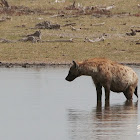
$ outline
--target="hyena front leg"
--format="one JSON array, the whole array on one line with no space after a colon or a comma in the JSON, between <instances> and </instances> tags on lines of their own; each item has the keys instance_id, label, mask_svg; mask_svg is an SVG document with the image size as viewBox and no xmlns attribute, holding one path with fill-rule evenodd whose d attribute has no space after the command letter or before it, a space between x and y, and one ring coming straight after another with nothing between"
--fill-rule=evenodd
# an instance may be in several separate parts
<instances>
[{"instance_id":1,"label":"hyena front leg","mask_svg":"<svg viewBox=\"0 0 140 140\"><path fill-rule=\"evenodd\" d=\"M99 83L98 83L94 86L96 86L97 98L97 102L101 102L102 98L102 85Z\"/></svg>"},{"instance_id":2,"label":"hyena front leg","mask_svg":"<svg viewBox=\"0 0 140 140\"><path fill-rule=\"evenodd\" d=\"M110 97L110 84L108 84L104 86L105 92L105 101L109 101Z\"/></svg>"}]
</instances>

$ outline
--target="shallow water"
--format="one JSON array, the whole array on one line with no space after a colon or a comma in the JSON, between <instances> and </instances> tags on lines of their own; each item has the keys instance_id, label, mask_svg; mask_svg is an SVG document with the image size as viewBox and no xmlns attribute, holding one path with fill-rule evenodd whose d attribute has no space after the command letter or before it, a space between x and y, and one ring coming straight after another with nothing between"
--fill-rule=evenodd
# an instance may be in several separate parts
<instances>
[{"instance_id":1,"label":"shallow water","mask_svg":"<svg viewBox=\"0 0 140 140\"><path fill-rule=\"evenodd\" d=\"M128 140L138 140L140 137L140 114L139 103L134 95L133 102L126 102L125 98L123 94L111 93L110 105L104 103L104 93L103 96L103 103L96 105L96 95L95 88L90 77L81 77L72 82L65 81L65 78L68 72L68 67L48 67L46 68L31 68L27 69L21 68L0 68L0 86L1 90L0 95L0 139L3 140L122 140L125 138ZM140 78L140 67L133 67L136 72L137 72ZM139 85L140 88L140 82ZM140 89L139 92L140 95Z\"/></svg>"}]
</instances>

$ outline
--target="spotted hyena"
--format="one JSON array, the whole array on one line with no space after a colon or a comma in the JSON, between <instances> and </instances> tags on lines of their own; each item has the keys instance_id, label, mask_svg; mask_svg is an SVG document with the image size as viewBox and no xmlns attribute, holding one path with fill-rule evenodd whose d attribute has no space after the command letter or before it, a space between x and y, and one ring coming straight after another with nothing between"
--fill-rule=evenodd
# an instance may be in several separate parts
<instances>
[{"instance_id":1,"label":"spotted hyena","mask_svg":"<svg viewBox=\"0 0 140 140\"><path fill-rule=\"evenodd\" d=\"M110 60L109 59L101 58L96 58L92 59L89 59L81 62L77 62L73 61L73 65L72 65L66 78L67 81L72 81L76 78L82 75L84 75L91 76L96 87L97 97L97 101L101 101L102 93L102 87L104 87L105 91L105 100L108 101L109 101L110 94L110 90L114 92L123 92L127 100L132 100L133 93L138 97L137 91L138 77L136 73L129 67Z\"/></svg>"}]
</instances>

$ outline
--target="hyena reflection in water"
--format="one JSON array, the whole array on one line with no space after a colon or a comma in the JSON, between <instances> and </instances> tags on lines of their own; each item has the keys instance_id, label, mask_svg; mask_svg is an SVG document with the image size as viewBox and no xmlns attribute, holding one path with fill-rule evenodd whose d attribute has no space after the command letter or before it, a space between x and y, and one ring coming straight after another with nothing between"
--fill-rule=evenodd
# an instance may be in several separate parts
<instances>
[{"instance_id":1,"label":"hyena reflection in water","mask_svg":"<svg viewBox=\"0 0 140 140\"><path fill-rule=\"evenodd\" d=\"M108 101L109 101L110 95L110 90L114 92L123 92L127 100L132 100L133 93L138 97L137 91L138 77L137 75L130 67L126 66L123 65L104 58L96 58L92 59L89 59L82 62L77 62L73 61L73 65L72 65L66 78L67 81L72 81L76 78L82 75L84 75L91 76L96 87L97 97L97 101L101 101L102 93L102 87L104 87L105 91L105 100Z\"/></svg>"}]
</instances>

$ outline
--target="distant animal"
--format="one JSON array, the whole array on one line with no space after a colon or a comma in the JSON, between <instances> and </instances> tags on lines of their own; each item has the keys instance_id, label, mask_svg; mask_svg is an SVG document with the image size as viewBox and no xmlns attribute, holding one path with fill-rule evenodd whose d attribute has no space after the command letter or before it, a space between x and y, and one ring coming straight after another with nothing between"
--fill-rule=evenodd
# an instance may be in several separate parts
<instances>
[{"instance_id":1,"label":"distant animal","mask_svg":"<svg viewBox=\"0 0 140 140\"><path fill-rule=\"evenodd\" d=\"M104 87L105 91L105 100L108 101L109 101L110 95L110 91L117 92L123 92L127 100L132 100L133 93L138 97L137 89L138 85L138 77L136 73L129 67L110 60L105 58L95 58L91 59L88 59L84 61L80 62L77 62L73 61L73 65L70 68L69 72L66 78L64 78L68 81L73 81L74 79L83 75L91 76L96 87L97 97L97 102L101 102L102 92L102 87Z\"/></svg>"},{"instance_id":2,"label":"distant animal","mask_svg":"<svg viewBox=\"0 0 140 140\"><path fill-rule=\"evenodd\" d=\"M29 36L37 37L41 39L41 31L39 30L40 31L36 31L35 33L27 35L26 37L31 37Z\"/></svg>"}]
</instances>

